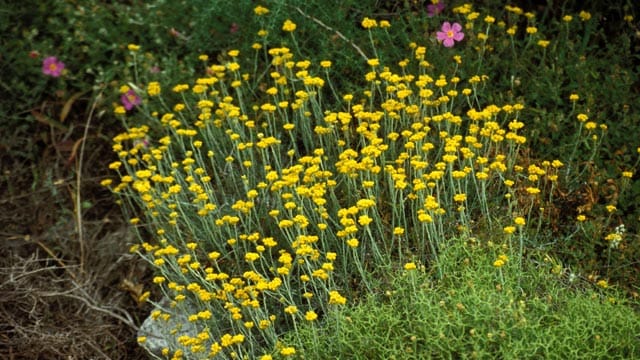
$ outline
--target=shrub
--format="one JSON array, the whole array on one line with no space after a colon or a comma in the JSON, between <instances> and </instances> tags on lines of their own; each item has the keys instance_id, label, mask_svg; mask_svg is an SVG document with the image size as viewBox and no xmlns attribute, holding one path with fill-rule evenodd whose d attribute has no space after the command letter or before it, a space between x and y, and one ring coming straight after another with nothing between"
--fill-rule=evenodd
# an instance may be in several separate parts
<instances>
[{"instance_id":1,"label":"shrub","mask_svg":"<svg viewBox=\"0 0 640 360\"><path fill-rule=\"evenodd\" d=\"M526 359L541 358L556 359L629 358L637 357L640 350L638 343L639 324L638 313L624 303L619 292L595 290L583 280L554 275L550 261L540 261L540 266L527 266L525 278L517 267L508 265L498 268L492 265L500 252L500 247L480 245L458 238L458 244L443 251L439 261L448 269L446 278L434 281L433 276L418 269L398 271L385 291L371 296L360 304L342 309L332 315L319 327L304 327L298 333L305 345L304 354L306 359L346 358L361 359L496 358L494 357Z\"/></svg>"}]
</instances>

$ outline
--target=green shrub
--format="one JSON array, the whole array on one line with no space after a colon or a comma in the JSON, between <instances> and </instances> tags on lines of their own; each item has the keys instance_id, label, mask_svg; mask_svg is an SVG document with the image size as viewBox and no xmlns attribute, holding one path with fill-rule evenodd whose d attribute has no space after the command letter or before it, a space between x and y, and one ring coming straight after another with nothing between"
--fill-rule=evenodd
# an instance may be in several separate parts
<instances>
[{"instance_id":1,"label":"green shrub","mask_svg":"<svg viewBox=\"0 0 640 360\"><path fill-rule=\"evenodd\" d=\"M613 290L599 290L577 278L572 280L552 274L550 263L528 264L523 278L520 270L510 264L497 269L493 264L498 248L457 239L459 245L446 249L440 257L440 266L448 269L446 277L439 280L419 269L397 271L387 289L369 297L361 303L341 309L329 315L320 326L305 327L290 335L302 337L305 359L347 358L352 359L498 359L592 359L596 358L619 359L636 358L640 353L640 315L622 299L623 294Z\"/></svg>"}]
</instances>

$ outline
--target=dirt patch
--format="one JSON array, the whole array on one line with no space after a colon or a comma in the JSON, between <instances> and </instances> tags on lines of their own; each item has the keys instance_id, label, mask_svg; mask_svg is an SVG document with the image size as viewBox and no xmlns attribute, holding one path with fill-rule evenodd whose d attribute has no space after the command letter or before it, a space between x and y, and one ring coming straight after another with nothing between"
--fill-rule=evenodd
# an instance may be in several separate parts
<instances>
[{"instance_id":1,"label":"dirt patch","mask_svg":"<svg viewBox=\"0 0 640 360\"><path fill-rule=\"evenodd\" d=\"M97 136L88 140L85 149L83 177L79 183L76 176L77 162L70 156L72 149L59 146L67 139L81 138L79 128L64 134L37 128L29 134L19 134L6 142L1 152L0 207L0 359L147 359L147 354L136 343L136 329L147 315L149 309L138 303L130 285L148 283L149 270L137 256L128 253L129 246L135 242L111 194L98 185L112 154L106 140Z\"/></svg>"}]
</instances>

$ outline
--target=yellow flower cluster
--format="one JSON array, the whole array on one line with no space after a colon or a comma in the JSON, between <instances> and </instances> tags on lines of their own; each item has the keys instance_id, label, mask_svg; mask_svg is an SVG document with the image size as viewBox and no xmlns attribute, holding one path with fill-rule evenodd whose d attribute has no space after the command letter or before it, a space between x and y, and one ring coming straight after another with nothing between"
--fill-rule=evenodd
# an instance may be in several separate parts
<instances>
[{"instance_id":1,"label":"yellow flower cluster","mask_svg":"<svg viewBox=\"0 0 640 360\"><path fill-rule=\"evenodd\" d=\"M287 46L268 48L269 62L259 83L242 68L240 51L228 50L223 63L207 65L206 74L190 83L167 87L178 101L149 114L157 128L141 125L113 138L113 150L119 158L108 167L118 174L118 180L103 181L137 214L135 224L146 227L156 238L136 248L162 275L152 279L170 297L172 308L191 302L200 306L187 319L202 330L196 335L176 335L181 352L203 355L240 354L248 339L271 348L273 355L294 356L297 349L279 343L280 327L303 320L312 325L333 306L345 305L350 294L345 279L356 279L366 286L366 267L398 260L408 272L417 268L416 263L426 263L459 232L472 233L475 219L514 219L502 229L507 236L525 230L532 206L543 202L543 195L557 180L560 160L518 164L521 147L525 145L523 103L481 104L477 93L490 84L489 76L480 74L461 79L456 70L464 60L456 55L451 63L452 74L436 73L426 58L426 46L414 44L395 70L376 58L367 60L366 90L334 96L344 107L329 109L323 99L331 83L332 61L313 62L297 58ZM365 18L360 25L366 29L390 27L388 22ZM146 89L149 96L165 99L159 82L150 82ZM453 9L471 21L479 17L468 4ZM510 260L503 253L492 264L499 269ZM296 24L287 19L282 26L284 32L295 32ZM170 314L158 309L153 318L167 322ZM268 9L258 5L254 10L256 16L268 15ZM588 115L579 113L576 118L589 129ZM519 8L507 6L508 13L528 16ZM225 327L207 326L214 319L227 322ZM534 36L538 29L529 25L526 32ZM495 215L495 208L510 209L507 213ZM497 20L488 16L483 19L487 26ZM580 98L571 94L571 103Z\"/></svg>"}]
</instances>

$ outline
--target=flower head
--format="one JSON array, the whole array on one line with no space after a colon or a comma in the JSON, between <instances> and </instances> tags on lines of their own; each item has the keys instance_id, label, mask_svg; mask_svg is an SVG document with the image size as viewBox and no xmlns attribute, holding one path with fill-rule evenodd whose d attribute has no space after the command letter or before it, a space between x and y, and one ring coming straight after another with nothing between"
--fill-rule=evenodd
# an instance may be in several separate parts
<instances>
[{"instance_id":1,"label":"flower head","mask_svg":"<svg viewBox=\"0 0 640 360\"><path fill-rule=\"evenodd\" d=\"M292 20L287 19L284 23L282 27L282 30L286 32L291 32L295 31L296 27L297 27L296 24L291 21Z\"/></svg>"},{"instance_id":2,"label":"flower head","mask_svg":"<svg viewBox=\"0 0 640 360\"><path fill-rule=\"evenodd\" d=\"M443 1L437 1L437 3L433 3L428 5L427 8L429 18L439 14L444 11L445 5Z\"/></svg>"},{"instance_id":3,"label":"flower head","mask_svg":"<svg viewBox=\"0 0 640 360\"><path fill-rule=\"evenodd\" d=\"M452 24L448 22L444 22L440 31L437 32L437 40L442 42L445 47L453 47L455 41L460 41L464 39L464 34L462 31L462 26L458 23L454 23Z\"/></svg>"},{"instance_id":4,"label":"flower head","mask_svg":"<svg viewBox=\"0 0 640 360\"><path fill-rule=\"evenodd\" d=\"M43 61L42 68L42 72L47 75L54 77L59 77L64 69L66 65L61 61L59 61L55 56L46 57Z\"/></svg>"},{"instance_id":5,"label":"flower head","mask_svg":"<svg viewBox=\"0 0 640 360\"><path fill-rule=\"evenodd\" d=\"M254 9L254 13L258 16L267 15L265 14L269 13L269 9L266 8L262 6L256 6Z\"/></svg>"},{"instance_id":6,"label":"flower head","mask_svg":"<svg viewBox=\"0 0 640 360\"><path fill-rule=\"evenodd\" d=\"M129 90L121 95L121 101L123 105L126 110L130 110L132 109L141 103L141 99L136 93L133 89L129 89Z\"/></svg>"}]
</instances>

